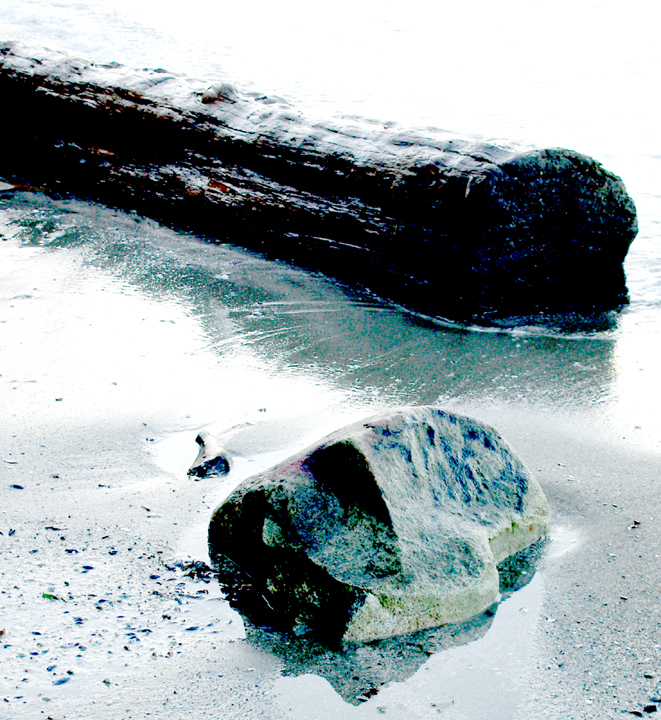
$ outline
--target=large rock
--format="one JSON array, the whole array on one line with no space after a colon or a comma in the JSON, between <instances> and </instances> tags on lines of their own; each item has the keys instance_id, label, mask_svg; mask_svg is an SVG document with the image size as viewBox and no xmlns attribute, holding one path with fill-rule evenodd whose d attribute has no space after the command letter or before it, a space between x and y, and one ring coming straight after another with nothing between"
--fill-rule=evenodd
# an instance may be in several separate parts
<instances>
[{"instance_id":1,"label":"large rock","mask_svg":"<svg viewBox=\"0 0 661 720\"><path fill-rule=\"evenodd\" d=\"M255 248L261 252L359 284L423 312L463 321L489 322L511 316L553 312L611 310L628 301L622 262L637 232L636 209L620 178L589 157L560 147L543 149L452 134L439 130L412 131L368 121L311 122L283 100L239 91L222 81L205 92L197 81L160 70L138 70L16 44L0 45L0 95L9 111L4 114L5 137L11 137L0 155L0 177L51 190L74 193L143 214L211 237Z\"/></svg>"},{"instance_id":2,"label":"large rock","mask_svg":"<svg viewBox=\"0 0 661 720\"><path fill-rule=\"evenodd\" d=\"M274 468L243 482L213 514L209 529L209 544L212 557L225 573L236 567L251 577L270 605L293 625L303 624L348 641L366 641L467 619L494 603L499 590L497 563L547 534L550 520L549 508L541 489L509 446L493 429L471 418L455 415L433 406L402 408L348 426Z\"/></svg>"}]
</instances>

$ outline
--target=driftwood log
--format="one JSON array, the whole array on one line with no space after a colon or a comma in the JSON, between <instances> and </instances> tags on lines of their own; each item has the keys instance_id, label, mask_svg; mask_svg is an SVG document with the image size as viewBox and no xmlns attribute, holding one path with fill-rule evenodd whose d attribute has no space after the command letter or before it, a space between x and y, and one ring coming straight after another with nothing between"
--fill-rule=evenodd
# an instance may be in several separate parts
<instances>
[{"instance_id":1,"label":"driftwood log","mask_svg":"<svg viewBox=\"0 0 661 720\"><path fill-rule=\"evenodd\" d=\"M215 240L244 246L363 286L426 313L461 320L479 320L540 312L610 310L628 302L622 263L637 230L635 207L621 180L593 159L565 149L537 149L451 136L442 131L407 132L368 121L310 122L283 100L239 92L226 83L211 87L158 69L133 70L117 64L104 65L59 53L10 44L0 46L0 84L6 140L0 158L0 176L17 184L90 199L137 212Z\"/></svg>"}]
</instances>

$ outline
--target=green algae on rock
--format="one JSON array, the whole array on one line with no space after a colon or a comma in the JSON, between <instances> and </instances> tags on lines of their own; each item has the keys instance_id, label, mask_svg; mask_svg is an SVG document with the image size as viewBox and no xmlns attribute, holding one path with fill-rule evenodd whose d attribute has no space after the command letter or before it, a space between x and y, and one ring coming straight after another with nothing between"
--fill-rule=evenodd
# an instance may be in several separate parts
<instances>
[{"instance_id":1,"label":"green algae on rock","mask_svg":"<svg viewBox=\"0 0 661 720\"><path fill-rule=\"evenodd\" d=\"M498 598L498 563L547 534L551 514L542 490L507 443L489 425L430 406L398 408L343 428L277 466L242 483L214 512L209 527L210 555L224 574L244 572L286 624L312 628L324 635L352 642L363 642L465 620L489 607Z\"/></svg>"}]
</instances>

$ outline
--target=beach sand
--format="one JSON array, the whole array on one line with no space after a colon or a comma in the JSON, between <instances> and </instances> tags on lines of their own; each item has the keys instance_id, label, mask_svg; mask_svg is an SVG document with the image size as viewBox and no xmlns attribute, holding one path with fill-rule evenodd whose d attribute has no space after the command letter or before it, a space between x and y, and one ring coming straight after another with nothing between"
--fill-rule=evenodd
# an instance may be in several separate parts
<instances>
[{"instance_id":1,"label":"beach sand","mask_svg":"<svg viewBox=\"0 0 661 720\"><path fill-rule=\"evenodd\" d=\"M635 711L646 715L661 697L659 557L661 553L661 425L657 363L658 332L642 308L613 319L613 330L592 335L478 331L440 326L371 295L228 246L211 245L132 215L29 193L7 193L0 204L0 543L1 717L102 718L364 718L608 718ZM389 406L434 402L492 424L512 445L542 485L553 511L553 531L530 582L506 599L470 642L403 662L382 687L365 687L372 663L393 664L393 644L339 656L305 653L302 640L277 653L227 604L213 578L197 576L192 561L206 561L205 532L211 512L239 481L299 450L330 431ZM197 451L194 438L201 428L220 431L240 425L228 445L236 463L228 477L194 481L185 474Z\"/></svg>"}]
</instances>

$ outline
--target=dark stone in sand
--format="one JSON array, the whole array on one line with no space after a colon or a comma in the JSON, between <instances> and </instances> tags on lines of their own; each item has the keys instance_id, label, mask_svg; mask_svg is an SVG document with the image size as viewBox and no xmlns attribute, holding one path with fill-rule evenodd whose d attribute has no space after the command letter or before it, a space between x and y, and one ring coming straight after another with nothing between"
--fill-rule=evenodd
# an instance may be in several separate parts
<instances>
[{"instance_id":1,"label":"dark stone in sand","mask_svg":"<svg viewBox=\"0 0 661 720\"><path fill-rule=\"evenodd\" d=\"M477 421L429 406L396 409L344 428L274 468L242 483L214 513L209 526L210 553L222 576L244 573L278 615L293 626L309 626L328 636L361 642L465 620L488 608L499 595L497 564L545 535L551 518L542 490L504 440L493 429Z\"/></svg>"},{"instance_id":2,"label":"dark stone in sand","mask_svg":"<svg viewBox=\"0 0 661 720\"><path fill-rule=\"evenodd\" d=\"M600 311L618 308L628 300L622 263L637 230L635 207L621 180L594 159L563 148L539 149L469 137L458 138L437 129L412 132L370 121L309 122L283 100L238 91L222 82L205 91L194 81L159 70L134 70L115 63L104 65L50 51L8 44L0 47L0 92L9 111L3 115L6 142L0 160L0 175L19 183L82 196L139 212L170 224L251 248L359 284L423 312L464 321L482 321L541 312Z\"/></svg>"},{"instance_id":3,"label":"dark stone in sand","mask_svg":"<svg viewBox=\"0 0 661 720\"><path fill-rule=\"evenodd\" d=\"M220 443L219 439L204 431L199 433L196 439L200 449L197 457L193 464L188 471L188 475L200 478L216 475L220 475L229 473L231 468L231 457L226 451Z\"/></svg>"}]
</instances>

